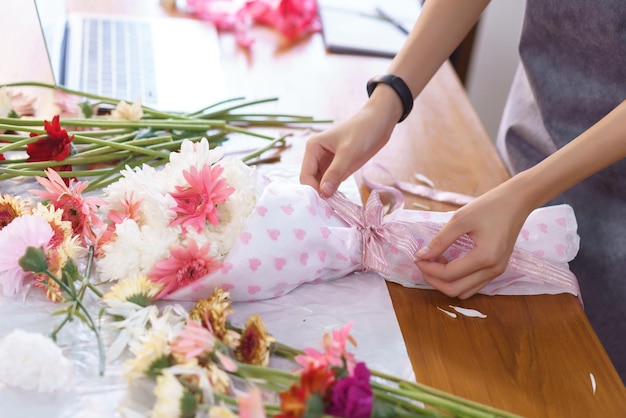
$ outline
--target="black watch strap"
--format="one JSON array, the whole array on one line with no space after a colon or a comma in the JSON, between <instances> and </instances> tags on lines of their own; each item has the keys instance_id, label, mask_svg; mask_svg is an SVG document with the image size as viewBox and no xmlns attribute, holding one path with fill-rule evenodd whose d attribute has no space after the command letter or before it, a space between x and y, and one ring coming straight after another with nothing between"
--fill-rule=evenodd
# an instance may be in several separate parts
<instances>
[{"instance_id":1,"label":"black watch strap","mask_svg":"<svg viewBox=\"0 0 626 418\"><path fill-rule=\"evenodd\" d=\"M378 84L382 83L391 87L399 97L402 103L403 109L403 113L398 122L399 123L403 121L410 113L413 107L414 100L411 91L402 79L392 74L385 74L371 78L367 83L367 90L368 96L370 96Z\"/></svg>"}]
</instances>

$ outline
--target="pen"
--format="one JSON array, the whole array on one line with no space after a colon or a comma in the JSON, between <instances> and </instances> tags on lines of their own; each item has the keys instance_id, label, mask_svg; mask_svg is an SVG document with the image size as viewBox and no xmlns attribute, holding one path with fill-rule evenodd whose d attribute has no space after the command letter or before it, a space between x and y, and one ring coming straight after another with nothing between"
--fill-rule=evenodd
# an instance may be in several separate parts
<instances>
[{"instance_id":1,"label":"pen","mask_svg":"<svg viewBox=\"0 0 626 418\"><path fill-rule=\"evenodd\" d=\"M382 17L382 18L390 23L401 31L405 34L409 35L409 29L406 28L403 24L383 10L382 9L381 7L377 6L375 9L376 13Z\"/></svg>"}]
</instances>

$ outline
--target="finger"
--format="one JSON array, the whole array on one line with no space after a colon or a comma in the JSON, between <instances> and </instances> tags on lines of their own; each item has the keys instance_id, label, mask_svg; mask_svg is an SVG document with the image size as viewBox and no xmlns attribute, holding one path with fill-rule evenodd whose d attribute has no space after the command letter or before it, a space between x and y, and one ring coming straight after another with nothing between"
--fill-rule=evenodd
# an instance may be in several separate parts
<instances>
[{"instance_id":1,"label":"finger","mask_svg":"<svg viewBox=\"0 0 626 418\"><path fill-rule=\"evenodd\" d=\"M493 277L495 277L504 271L506 264L502 263L498 258L489 256L490 252L481 251L476 247L461 257L448 262L417 260L415 264L423 273L433 277L436 277L444 281L452 281L467 277L479 271L485 271Z\"/></svg>"},{"instance_id":2,"label":"finger","mask_svg":"<svg viewBox=\"0 0 626 418\"><path fill-rule=\"evenodd\" d=\"M493 279L487 271L479 271L471 275L454 281L446 281L439 278L423 274L423 277L426 282L434 288L450 297L457 297L461 299L466 299L478 292Z\"/></svg>"},{"instance_id":3,"label":"finger","mask_svg":"<svg viewBox=\"0 0 626 418\"><path fill-rule=\"evenodd\" d=\"M440 256L461 236L467 231L457 230L453 223L447 222L442 228L431 240L425 247L421 249L415 254L415 258L421 260L433 260Z\"/></svg>"},{"instance_id":4,"label":"finger","mask_svg":"<svg viewBox=\"0 0 626 418\"><path fill-rule=\"evenodd\" d=\"M328 197L335 193L340 184L350 173L350 158L343 158L341 154L338 152L333 159L325 172L322 176L320 183L320 191L322 195Z\"/></svg>"},{"instance_id":5,"label":"finger","mask_svg":"<svg viewBox=\"0 0 626 418\"><path fill-rule=\"evenodd\" d=\"M332 152L327 150L322 146L310 139L306 146L305 155L302 162L300 176L300 182L303 184L310 185L319 191L320 187L320 180L323 174L330 164L334 156Z\"/></svg>"}]
</instances>

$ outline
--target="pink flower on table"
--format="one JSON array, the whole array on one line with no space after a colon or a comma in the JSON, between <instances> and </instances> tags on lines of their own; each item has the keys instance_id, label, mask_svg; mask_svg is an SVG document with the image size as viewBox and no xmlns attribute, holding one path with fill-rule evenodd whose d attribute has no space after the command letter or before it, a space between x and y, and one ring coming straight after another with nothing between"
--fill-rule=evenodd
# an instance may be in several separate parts
<instances>
[{"instance_id":1,"label":"pink flower on table","mask_svg":"<svg viewBox=\"0 0 626 418\"><path fill-rule=\"evenodd\" d=\"M317 350L312 348L306 348L303 350L305 354L296 356L295 361L303 367L318 366L327 366L340 368L345 366L349 375L353 374L354 368L356 361L354 355L346 350L346 346L348 341L356 346L356 341L349 333L354 323L350 322L338 330L333 330L332 337L327 333L324 334L322 342L323 352Z\"/></svg>"},{"instance_id":2,"label":"pink flower on table","mask_svg":"<svg viewBox=\"0 0 626 418\"><path fill-rule=\"evenodd\" d=\"M185 325L171 345L172 353L182 355L186 361L203 354L212 352L217 338L207 329L194 320L188 320Z\"/></svg>"},{"instance_id":3,"label":"pink flower on table","mask_svg":"<svg viewBox=\"0 0 626 418\"><path fill-rule=\"evenodd\" d=\"M227 199L236 189L229 187L225 179L220 177L223 172L223 168L219 165L211 166L207 164L199 172L196 167L192 166L189 171L183 170L183 176L188 181L188 186L176 186L176 192L172 192L171 195L176 201L177 205L173 210L178 213L178 217L170 225L182 224L184 230L189 226L194 227L197 232L201 232L205 226L205 222L208 221L214 225L219 225L219 213L217 205L225 203Z\"/></svg>"},{"instance_id":4,"label":"pink flower on table","mask_svg":"<svg viewBox=\"0 0 626 418\"><path fill-rule=\"evenodd\" d=\"M199 249L194 239L189 239L187 243L187 247L179 246L174 246L170 248L171 257L157 261L148 275L149 279L154 282L164 284L157 297L162 297L203 277L211 273L220 267L220 263L215 259L209 255L210 243L209 241Z\"/></svg>"},{"instance_id":5,"label":"pink flower on table","mask_svg":"<svg viewBox=\"0 0 626 418\"><path fill-rule=\"evenodd\" d=\"M237 395L237 401L239 409L239 418L265 418L266 416L261 391L258 387L254 387L246 394L241 393Z\"/></svg>"},{"instance_id":6,"label":"pink flower on table","mask_svg":"<svg viewBox=\"0 0 626 418\"><path fill-rule=\"evenodd\" d=\"M0 282L4 295L10 295L18 293L23 287L25 280L33 277L32 273L24 271L19 264L19 259L23 257L28 247L43 247L45 252L49 247L50 242L54 235L54 231L48 222L42 217L34 215L24 215L15 219L0 231Z\"/></svg>"},{"instance_id":7,"label":"pink flower on table","mask_svg":"<svg viewBox=\"0 0 626 418\"><path fill-rule=\"evenodd\" d=\"M105 201L99 198L93 197L83 197L82 193L87 186L87 183L77 181L72 179L67 186L63 180L54 169L45 169L48 178L36 177L36 179L45 189L45 191L32 189L28 191L45 200L49 200L51 205L56 209L63 210L62 220L71 222L72 226L73 234L80 237L84 244L91 244L96 242L96 237L94 229L101 228L104 224L97 214L98 207L106 205Z\"/></svg>"},{"instance_id":8,"label":"pink flower on table","mask_svg":"<svg viewBox=\"0 0 626 418\"><path fill-rule=\"evenodd\" d=\"M332 389L331 403L325 412L333 416L356 418L370 418L373 405L373 394L370 381L371 374L364 363L360 362L354 366L354 375L338 380Z\"/></svg>"},{"instance_id":9,"label":"pink flower on table","mask_svg":"<svg viewBox=\"0 0 626 418\"><path fill-rule=\"evenodd\" d=\"M134 220L137 224L141 224L140 209L144 199L135 200L133 194L131 193L130 197L125 197L119 200L120 209L110 209L106 217L111 221L98 238L98 245L101 246L110 242L115 235L116 225L119 224L128 219Z\"/></svg>"}]
</instances>

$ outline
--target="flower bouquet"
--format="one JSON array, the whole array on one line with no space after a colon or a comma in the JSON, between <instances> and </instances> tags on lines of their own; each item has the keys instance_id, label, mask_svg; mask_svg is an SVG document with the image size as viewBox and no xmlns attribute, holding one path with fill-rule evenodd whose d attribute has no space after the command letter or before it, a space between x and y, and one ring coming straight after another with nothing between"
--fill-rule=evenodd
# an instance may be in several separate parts
<instances>
[{"instance_id":1,"label":"flower bouquet","mask_svg":"<svg viewBox=\"0 0 626 418\"><path fill-rule=\"evenodd\" d=\"M413 262L413 254L438 231L452 214L409 210L398 210L383 218L383 207L377 194L373 192L364 208L338 194L324 200L310 187L292 183L256 177L254 170L233 158L222 159L219 150L209 150L204 142L182 145L180 153L172 153L170 162L159 172L149 168L122 171L123 179L106 188L102 199L107 202L108 234L99 249L98 270L102 279L114 281L130 277L144 276L163 285L158 297L173 300L197 300L218 287L230 292L234 301L249 301L281 296L303 283L327 280L344 276L355 271L372 270L386 278L408 286L427 286ZM567 205L537 209L527 220L507 270L481 291L488 294L522 294L567 292L578 294L577 281L566 265L577 253L578 239L573 211ZM463 238L445 254L450 259L460 257L472 247L471 239Z\"/></svg>"},{"instance_id":2,"label":"flower bouquet","mask_svg":"<svg viewBox=\"0 0 626 418\"><path fill-rule=\"evenodd\" d=\"M352 322L323 335L320 349L306 348L302 351L281 344L268 334L260 316L251 314L242 328L234 328L229 320L233 310L228 292L218 288L205 299L200 299L190 310L166 311L160 314L149 305L143 308L129 301L141 295L149 299L150 287L145 281L142 291L138 286L132 296L127 290L114 286L104 299L109 305L107 312L122 320L117 327L123 331L133 329L129 347L132 354L122 365L123 373L130 386L119 408L123 416L182 417L267 417L290 418L331 416L356 418L409 416L442 417L513 417L509 413L456 397L426 386L414 383L372 370L350 352L348 344L357 345L351 334ZM120 305L134 306L124 317L120 317ZM131 318L148 317L147 321L138 323ZM142 311L150 311L150 315L141 315Z\"/></svg>"}]
</instances>

